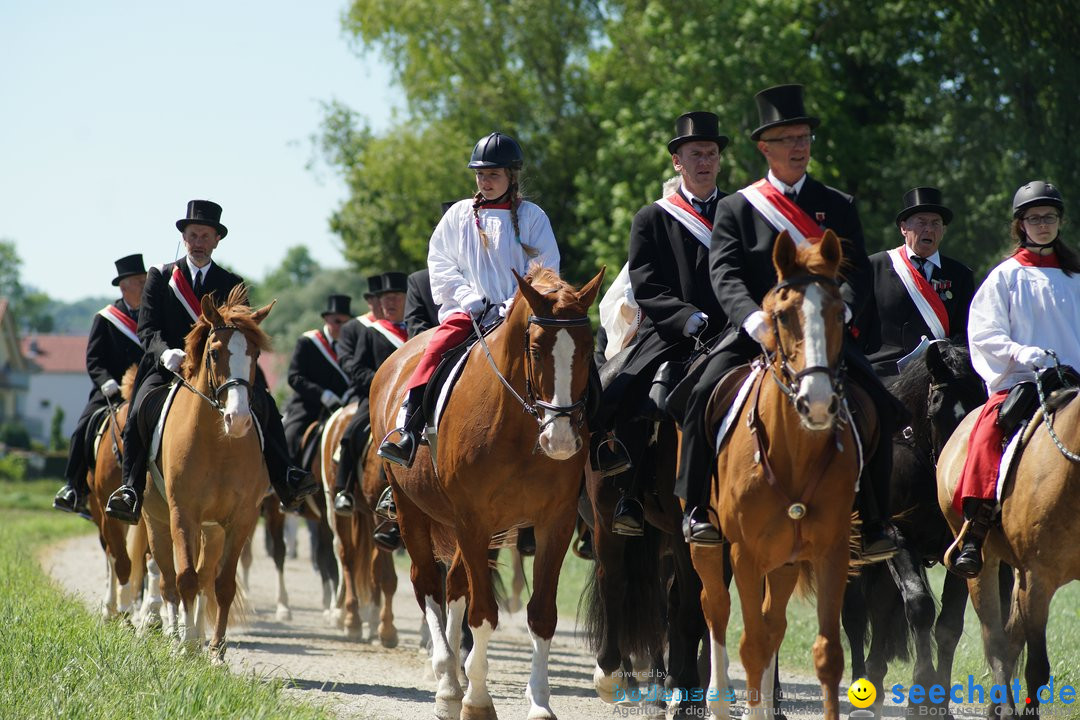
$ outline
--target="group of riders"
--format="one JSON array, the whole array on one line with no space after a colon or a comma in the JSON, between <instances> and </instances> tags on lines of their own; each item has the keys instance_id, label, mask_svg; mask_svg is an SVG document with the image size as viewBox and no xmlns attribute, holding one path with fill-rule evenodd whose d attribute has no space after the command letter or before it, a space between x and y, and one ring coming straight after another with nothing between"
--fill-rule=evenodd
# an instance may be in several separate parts
<instances>
[{"instance_id":1,"label":"group of riders","mask_svg":"<svg viewBox=\"0 0 1080 720\"><path fill-rule=\"evenodd\" d=\"M769 167L766 176L729 195L716 188L720 157L728 142L714 113L698 111L680 115L667 148L676 177L660 198L639 210L632 221L626 266L603 301L598 363L608 360L603 379L592 367L588 424L592 437L588 463L621 491L611 528L622 535L644 532L643 495L656 489L640 468L657 409L682 430L675 492L684 502L683 534L688 543L719 544L724 536L708 506L709 484L717 448L706 408L723 375L760 355L772 321L761 308L764 297L777 281L772 247L783 230L801 247L830 229L841 239L844 259L841 287L846 312L842 362L844 381L859 385L872 399L880 427L876 444L868 448L855 503L861 519L861 559L876 562L896 552L889 501L893 435L908 425L907 411L885 386L932 341L947 340L969 344L973 365L991 395L975 427L955 501L967 521L950 569L969 578L982 568L981 544L998 511L995 491L1005 435L996 415L1011 390L1051 364L1080 365L1080 256L1059 237L1065 203L1058 188L1044 181L1027 182L1014 193L1011 232L1015 247L977 289L971 270L938 249L953 215L936 188L919 186L906 193L895 221L902 243L868 257L854 198L807 175L818 119L806 112L801 85L779 85L756 94L760 124L750 135ZM475 173L476 195L446 205L429 243L428 267L410 275L392 271L368 278L368 313L354 318L349 295L329 295L321 327L305 333L297 342L287 377L293 392L283 419L260 376L251 402L265 438L264 452L271 483L285 509L294 509L318 488L308 469L315 451L308 428L350 403L358 403L337 452L334 510L349 515L358 507L355 471L369 436L368 392L376 369L409 338L432 327L422 358L408 381L399 427L378 445L378 456L409 467L422 440L424 391L444 355L505 314L517 289L514 272L522 276L537 264L559 271L560 251L545 211L521 196L522 147L510 136L495 132L477 142L467 167ZM177 224L186 250L185 258L145 271L141 254L115 261L122 297L96 314L89 339L86 366L95 386L72 438L66 485L55 497L55 508L86 514L88 434L95 430L94 418L118 404L123 372L138 364L133 402L123 434L123 485L108 499L106 514L132 524L139 518L147 468L146 425L154 423L159 397L182 367L185 337L201 314L199 300L208 293L220 303L242 279L213 262L211 255L227 232L217 203L193 199ZM402 540L390 521L379 527L379 544L397 548ZM394 499L388 491L376 510L393 518Z\"/></svg>"}]
</instances>

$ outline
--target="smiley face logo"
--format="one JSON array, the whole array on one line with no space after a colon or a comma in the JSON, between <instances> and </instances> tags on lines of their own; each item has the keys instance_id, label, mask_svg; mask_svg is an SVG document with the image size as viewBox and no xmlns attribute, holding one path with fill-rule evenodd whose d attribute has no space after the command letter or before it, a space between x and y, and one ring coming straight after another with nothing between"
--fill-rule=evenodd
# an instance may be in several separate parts
<instances>
[{"instance_id":1,"label":"smiley face logo","mask_svg":"<svg viewBox=\"0 0 1080 720\"><path fill-rule=\"evenodd\" d=\"M866 679L864 678L858 680L849 687L848 692L848 697L851 704L857 708L866 708L873 704L876 698L876 689L874 685Z\"/></svg>"}]
</instances>

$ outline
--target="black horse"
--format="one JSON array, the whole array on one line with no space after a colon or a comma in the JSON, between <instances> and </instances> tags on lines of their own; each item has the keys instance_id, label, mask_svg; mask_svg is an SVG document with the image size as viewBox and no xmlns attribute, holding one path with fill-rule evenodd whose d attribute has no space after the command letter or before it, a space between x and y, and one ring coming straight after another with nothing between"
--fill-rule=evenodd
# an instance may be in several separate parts
<instances>
[{"instance_id":1,"label":"black horse","mask_svg":"<svg viewBox=\"0 0 1080 720\"><path fill-rule=\"evenodd\" d=\"M928 688L937 683L949 688L954 653L961 634L968 595L967 582L949 572L942 588L940 613L935 623L935 603L925 569L940 561L953 536L937 505L936 462L938 454L963 417L987 400L985 386L973 369L967 347L944 341L932 343L923 355L906 366L888 389L911 411L912 423L894 436L890 494L900 551L888 562L867 566L847 585L842 618L852 653L852 679L865 678L881 689L890 659L909 660L912 641L916 649L913 683ZM868 632L870 636L869 655L863 655ZM936 670L933 655L935 639L937 648Z\"/></svg>"}]
</instances>

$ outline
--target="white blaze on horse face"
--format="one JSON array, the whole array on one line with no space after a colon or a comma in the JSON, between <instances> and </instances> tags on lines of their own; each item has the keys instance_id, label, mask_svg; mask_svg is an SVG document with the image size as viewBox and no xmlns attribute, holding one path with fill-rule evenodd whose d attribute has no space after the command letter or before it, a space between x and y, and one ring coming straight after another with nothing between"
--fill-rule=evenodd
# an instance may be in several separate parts
<instances>
[{"instance_id":1,"label":"white blaze on horse face","mask_svg":"<svg viewBox=\"0 0 1080 720\"><path fill-rule=\"evenodd\" d=\"M251 416L249 402L248 387L240 385L231 385L225 392L223 421L226 436L236 438L244 436L251 427ZM252 359L248 354L248 343L242 332L233 330L228 343L229 360L228 378L242 378L246 380L251 366ZM218 382L225 382L219 376Z\"/></svg>"},{"instance_id":2,"label":"white blaze on horse face","mask_svg":"<svg viewBox=\"0 0 1080 720\"><path fill-rule=\"evenodd\" d=\"M831 379L826 372L813 372L801 378L796 397L796 406L800 409L803 424L809 429L822 430L831 426L837 405ZM802 313L804 321L804 367L828 367L826 328L824 310L827 298L824 289L816 283L808 283L802 305Z\"/></svg>"},{"instance_id":3,"label":"white blaze on horse face","mask_svg":"<svg viewBox=\"0 0 1080 720\"><path fill-rule=\"evenodd\" d=\"M571 334L566 329L557 330L553 351L553 378L554 394L549 403L556 406L569 407L575 402L572 396L573 363L576 346ZM567 460L581 449L582 443L568 416L559 417L551 422L547 422L552 412L545 409L544 414L545 425L539 439L540 446L546 455L556 460Z\"/></svg>"}]
</instances>

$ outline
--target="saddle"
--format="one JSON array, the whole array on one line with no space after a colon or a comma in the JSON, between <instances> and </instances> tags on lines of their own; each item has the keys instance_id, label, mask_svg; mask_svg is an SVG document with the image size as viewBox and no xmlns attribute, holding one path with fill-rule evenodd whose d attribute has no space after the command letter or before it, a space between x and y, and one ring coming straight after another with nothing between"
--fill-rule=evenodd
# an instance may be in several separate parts
<instances>
[{"instance_id":1,"label":"saddle","mask_svg":"<svg viewBox=\"0 0 1080 720\"><path fill-rule=\"evenodd\" d=\"M474 329L463 342L446 352L429 380L425 392L422 407L428 426L436 426L438 419L438 412L445 403L460 374L463 358L478 340ZM485 337L504 322L504 318L500 317L481 330Z\"/></svg>"},{"instance_id":2,"label":"saddle","mask_svg":"<svg viewBox=\"0 0 1080 720\"><path fill-rule=\"evenodd\" d=\"M712 437L727 414L732 409L737 395L744 382L751 372L751 364L744 364L729 370L721 379L714 389L707 403L705 416L708 435Z\"/></svg>"},{"instance_id":3,"label":"saddle","mask_svg":"<svg viewBox=\"0 0 1080 720\"><path fill-rule=\"evenodd\" d=\"M84 458L89 468L93 468L96 463L98 448L100 441L104 434L106 425L108 418L108 406L106 405L95 410L85 428Z\"/></svg>"},{"instance_id":4,"label":"saddle","mask_svg":"<svg viewBox=\"0 0 1080 720\"><path fill-rule=\"evenodd\" d=\"M312 466L315 454L320 446L320 441L323 431L328 419L325 417L314 421L307 427L301 439L298 455L299 462L299 466L306 470L310 470Z\"/></svg>"},{"instance_id":5,"label":"saddle","mask_svg":"<svg viewBox=\"0 0 1080 720\"><path fill-rule=\"evenodd\" d=\"M1006 437L1011 437L1018 429L1032 418L1039 407L1038 390L1035 381L1025 381L1013 386L1005 400L999 407L996 423L1002 430ZM1070 366L1064 365L1057 368L1049 368L1039 372L1039 378L1051 409L1057 408L1051 396L1059 391L1074 388L1080 388L1080 374Z\"/></svg>"}]
</instances>

